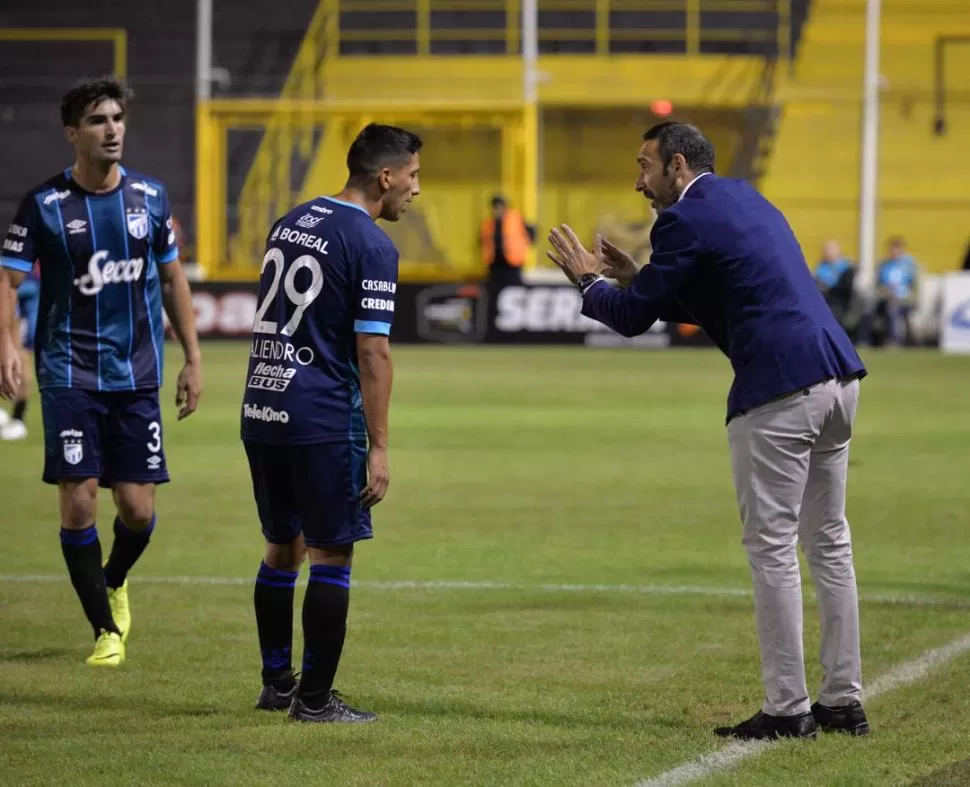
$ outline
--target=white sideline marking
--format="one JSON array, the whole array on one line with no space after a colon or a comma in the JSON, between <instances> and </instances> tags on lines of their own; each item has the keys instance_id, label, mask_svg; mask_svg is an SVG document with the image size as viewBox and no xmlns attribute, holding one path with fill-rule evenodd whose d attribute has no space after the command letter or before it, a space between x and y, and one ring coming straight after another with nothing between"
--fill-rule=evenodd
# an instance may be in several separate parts
<instances>
[{"instance_id":1,"label":"white sideline marking","mask_svg":"<svg viewBox=\"0 0 970 787\"><path fill-rule=\"evenodd\" d=\"M689 585L576 584L535 584L489 581L433 580L366 580L353 582L353 587L389 590L415 589L420 590L500 590L537 591L557 593L626 593L648 595L699 595L719 598L736 597L749 597L753 594L748 589ZM883 594L860 594L860 602L881 603L905 606L947 606L955 608L970 608L970 598ZM251 585L255 577L159 576L139 576L134 581L138 584L212 585L232 586ZM68 581L66 574L0 574L0 582L21 583L55 583ZM806 594L811 599L811 587L805 587Z\"/></svg>"},{"instance_id":2,"label":"white sideline marking","mask_svg":"<svg viewBox=\"0 0 970 787\"><path fill-rule=\"evenodd\" d=\"M636 787L672 787L689 783L731 768L743 759L759 755L773 744L768 741L734 742L715 752L704 755L667 771L652 779L638 782ZM970 650L970 632L957 638L941 647L927 651L911 661L905 662L874 680L864 692L865 701L872 700L883 694L918 681L933 671Z\"/></svg>"}]
</instances>

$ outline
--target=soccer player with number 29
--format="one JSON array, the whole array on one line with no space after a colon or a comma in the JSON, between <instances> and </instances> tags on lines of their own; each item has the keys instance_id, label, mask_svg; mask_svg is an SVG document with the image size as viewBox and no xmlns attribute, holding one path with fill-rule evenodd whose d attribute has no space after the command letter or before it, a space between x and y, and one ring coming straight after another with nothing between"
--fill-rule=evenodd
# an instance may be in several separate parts
<instances>
[{"instance_id":1,"label":"soccer player with number 29","mask_svg":"<svg viewBox=\"0 0 970 787\"><path fill-rule=\"evenodd\" d=\"M372 536L370 509L384 497L388 484L388 412L393 374L389 346L398 271L398 251L374 220L396 221L418 192L420 138L402 129L372 123L362 130L348 151L349 180L338 196L318 198L297 207L278 220L270 231L263 263L241 417L243 439L249 463L257 511L267 546L253 593L262 664L262 690L256 708L288 711L299 721L360 723L375 720L375 714L356 710L343 702L332 686L345 638L354 543ZM308 552L310 563L309 582L302 609L304 652L299 683L291 667L294 590L298 570Z\"/></svg>"}]
</instances>

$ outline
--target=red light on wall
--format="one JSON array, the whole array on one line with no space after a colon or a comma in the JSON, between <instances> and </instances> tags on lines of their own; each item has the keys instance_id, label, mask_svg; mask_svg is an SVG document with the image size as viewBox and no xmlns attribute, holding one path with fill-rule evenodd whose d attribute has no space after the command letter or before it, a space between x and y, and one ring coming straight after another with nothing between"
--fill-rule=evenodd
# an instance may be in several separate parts
<instances>
[{"instance_id":1,"label":"red light on wall","mask_svg":"<svg viewBox=\"0 0 970 787\"><path fill-rule=\"evenodd\" d=\"M655 100L650 103L650 110L656 115L660 117L666 117L672 114L673 108L672 102L668 100Z\"/></svg>"}]
</instances>

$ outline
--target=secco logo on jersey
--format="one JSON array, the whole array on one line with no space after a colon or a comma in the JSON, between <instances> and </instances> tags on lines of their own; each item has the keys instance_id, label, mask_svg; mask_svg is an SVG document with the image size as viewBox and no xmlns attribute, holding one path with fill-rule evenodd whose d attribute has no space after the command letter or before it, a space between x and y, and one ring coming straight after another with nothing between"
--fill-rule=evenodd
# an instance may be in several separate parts
<instances>
[{"instance_id":1,"label":"secco logo on jersey","mask_svg":"<svg viewBox=\"0 0 970 787\"><path fill-rule=\"evenodd\" d=\"M144 267L144 259L139 257L128 260L113 261L107 260L109 252L103 250L94 253L91 257L88 264L88 273L73 281L83 295L97 295L107 284L130 283L140 280Z\"/></svg>"},{"instance_id":2,"label":"secco logo on jersey","mask_svg":"<svg viewBox=\"0 0 970 787\"><path fill-rule=\"evenodd\" d=\"M17 237L26 238L28 233L26 228L22 226L15 223L9 225L8 233Z\"/></svg>"},{"instance_id":3,"label":"secco logo on jersey","mask_svg":"<svg viewBox=\"0 0 970 787\"><path fill-rule=\"evenodd\" d=\"M249 404L244 404L243 409L243 414L246 419L254 420L269 423L276 423L287 424L290 419L289 413L284 410L276 410L268 406L264 406L260 407Z\"/></svg>"},{"instance_id":4,"label":"secco logo on jersey","mask_svg":"<svg viewBox=\"0 0 970 787\"><path fill-rule=\"evenodd\" d=\"M281 392L285 391L296 374L296 368L284 366L286 365L261 362L256 365L247 384L247 388Z\"/></svg>"}]
</instances>

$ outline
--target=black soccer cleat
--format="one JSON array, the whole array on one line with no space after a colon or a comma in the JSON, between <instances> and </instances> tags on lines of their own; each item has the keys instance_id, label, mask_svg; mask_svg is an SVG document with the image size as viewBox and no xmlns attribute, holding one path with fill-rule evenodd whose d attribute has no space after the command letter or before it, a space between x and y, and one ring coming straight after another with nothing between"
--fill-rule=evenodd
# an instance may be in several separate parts
<instances>
[{"instance_id":1,"label":"black soccer cleat","mask_svg":"<svg viewBox=\"0 0 970 787\"><path fill-rule=\"evenodd\" d=\"M308 707L299 696L294 696L289 712L289 717L297 721L323 723L343 723L356 724L372 722L378 719L376 714L355 709L344 702L338 692L332 690L325 704L319 709Z\"/></svg>"},{"instance_id":2,"label":"black soccer cleat","mask_svg":"<svg viewBox=\"0 0 970 787\"><path fill-rule=\"evenodd\" d=\"M817 735L816 721L812 713L807 713L788 717L768 715L760 711L752 717L734 726L728 726L715 728L714 733L721 737L732 738L745 741L783 738L802 738L815 739Z\"/></svg>"},{"instance_id":3,"label":"black soccer cleat","mask_svg":"<svg viewBox=\"0 0 970 787\"><path fill-rule=\"evenodd\" d=\"M823 732L839 732L854 736L864 736L870 734L870 729L865 712L861 703L857 701L844 706L826 706L816 702L810 707L817 725Z\"/></svg>"},{"instance_id":4,"label":"black soccer cleat","mask_svg":"<svg viewBox=\"0 0 970 787\"><path fill-rule=\"evenodd\" d=\"M298 683L294 683L288 691L282 691L273 684L265 685L261 692L256 705L256 709L260 710L275 711L285 711L289 709L296 695Z\"/></svg>"}]
</instances>

